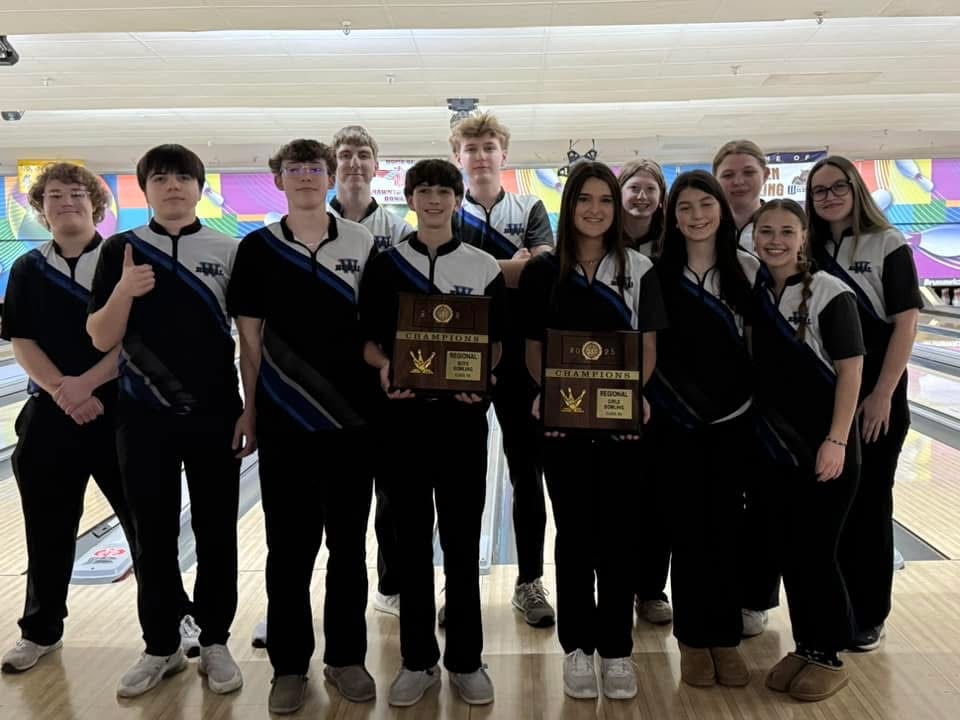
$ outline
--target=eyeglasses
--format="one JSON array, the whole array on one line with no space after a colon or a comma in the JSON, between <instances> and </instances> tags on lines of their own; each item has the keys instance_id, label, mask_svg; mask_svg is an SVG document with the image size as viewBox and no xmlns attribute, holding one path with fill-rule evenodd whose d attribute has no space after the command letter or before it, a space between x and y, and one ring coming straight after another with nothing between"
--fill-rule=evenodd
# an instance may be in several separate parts
<instances>
[{"instance_id":1,"label":"eyeglasses","mask_svg":"<svg viewBox=\"0 0 960 720\"><path fill-rule=\"evenodd\" d=\"M303 165L287 165L282 168L283 175L298 176L321 176L327 174L327 167L323 164L315 165L309 164Z\"/></svg>"},{"instance_id":2,"label":"eyeglasses","mask_svg":"<svg viewBox=\"0 0 960 720\"><path fill-rule=\"evenodd\" d=\"M812 190L813 200L822 201L826 200L831 192L837 199L848 195L851 189L851 183L845 180L841 180L828 187L826 186L815 186Z\"/></svg>"},{"instance_id":3,"label":"eyeglasses","mask_svg":"<svg viewBox=\"0 0 960 720\"><path fill-rule=\"evenodd\" d=\"M43 198L55 202L59 202L66 197L77 202L87 197L91 194L86 190L77 189L69 191L69 193L64 193L60 191L52 191L43 193Z\"/></svg>"}]
</instances>

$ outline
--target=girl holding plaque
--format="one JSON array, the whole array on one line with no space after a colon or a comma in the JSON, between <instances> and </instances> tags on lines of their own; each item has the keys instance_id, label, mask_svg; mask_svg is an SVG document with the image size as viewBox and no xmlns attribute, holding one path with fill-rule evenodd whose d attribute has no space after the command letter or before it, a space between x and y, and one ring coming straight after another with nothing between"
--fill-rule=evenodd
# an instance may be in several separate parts
<instances>
[{"instance_id":1,"label":"girl holding plaque","mask_svg":"<svg viewBox=\"0 0 960 720\"><path fill-rule=\"evenodd\" d=\"M639 467L639 445L633 437L591 439L551 433L544 449L544 468L557 528L555 550L558 602L558 635L564 650L564 691L575 699L599 696L593 653L599 654L603 693L610 699L629 699L637 694L637 682L631 658L633 587L631 575L623 571L635 557L630 543L638 485L634 468ZM529 373L539 384L547 330L638 331L642 332L642 378L648 378L655 362L657 331L666 325L656 276L648 258L624 246L619 184L610 169L602 163L583 161L573 167L563 192L556 251L532 258L524 268L520 281ZM532 410L539 417L539 395Z\"/></svg>"},{"instance_id":2,"label":"girl holding plaque","mask_svg":"<svg viewBox=\"0 0 960 720\"><path fill-rule=\"evenodd\" d=\"M647 393L662 424L660 448L673 461L671 478L673 543L672 588L674 631L681 649L681 679L694 686L747 685L750 675L739 649L742 627L740 584L730 558L736 558L743 505L742 478L752 465L751 426L752 383L745 333L750 294L759 265L755 257L737 248L737 230L731 209L717 180L704 170L681 174L671 188L666 210L667 226L663 252L657 266L670 328L658 338L658 365Z\"/></svg>"},{"instance_id":3,"label":"girl holding plaque","mask_svg":"<svg viewBox=\"0 0 960 720\"><path fill-rule=\"evenodd\" d=\"M775 548L781 561L796 649L783 658L767 675L766 686L800 700L815 701L829 697L849 682L838 652L849 645L853 631L851 605L836 554L842 529L857 488L860 459L857 429L854 423L864 350L855 294L845 283L825 272L811 272L804 211L796 201L777 199L766 204L755 217L754 235L757 251L766 271L759 274L751 345L756 368L757 400L769 432L767 445L778 467L767 491L776 501L774 513L781 528Z\"/></svg>"}]
</instances>

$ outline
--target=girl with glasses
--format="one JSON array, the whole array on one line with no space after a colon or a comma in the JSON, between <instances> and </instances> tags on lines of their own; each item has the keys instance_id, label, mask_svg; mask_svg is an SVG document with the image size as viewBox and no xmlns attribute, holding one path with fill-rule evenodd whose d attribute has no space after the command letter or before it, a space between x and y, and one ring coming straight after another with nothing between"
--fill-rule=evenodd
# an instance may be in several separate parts
<instances>
[{"instance_id":1,"label":"girl with glasses","mask_svg":"<svg viewBox=\"0 0 960 720\"><path fill-rule=\"evenodd\" d=\"M912 252L901 233L891 226L877 206L854 164L843 157L831 156L815 164L807 180L809 239L815 261L823 269L844 281L856 294L866 350L858 411L863 442L861 481L840 540L839 559L850 596L857 629L852 648L863 652L877 648L884 633L884 623L891 607L893 567L893 486L898 458L909 427L906 366L911 354L922 302Z\"/></svg>"}]
</instances>

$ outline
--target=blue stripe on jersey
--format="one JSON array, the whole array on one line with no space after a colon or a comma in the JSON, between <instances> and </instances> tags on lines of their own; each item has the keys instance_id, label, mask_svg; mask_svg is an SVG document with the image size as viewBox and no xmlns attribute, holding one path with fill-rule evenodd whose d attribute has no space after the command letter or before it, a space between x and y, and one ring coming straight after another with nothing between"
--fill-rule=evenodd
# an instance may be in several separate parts
<instances>
[{"instance_id":1,"label":"blue stripe on jersey","mask_svg":"<svg viewBox=\"0 0 960 720\"><path fill-rule=\"evenodd\" d=\"M427 293L431 293L431 285L428 279L418 270L404 258L396 248L386 251L387 257L392 261L398 270L402 273L422 292Z\"/></svg>"},{"instance_id":2,"label":"blue stripe on jersey","mask_svg":"<svg viewBox=\"0 0 960 720\"><path fill-rule=\"evenodd\" d=\"M301 269L309 273L340 294L354 305L357 301L355 289L341 278L320 263L300 253L288 243L277 238L275 234L266 227L261 232L266 241L266 244L285 259ZM314 267L318 270L315 274Z\"/></svg>"},{"instance_id":3,"label":"blue stripe on jersey","mask_svg":"<svg viewBox=\"0 0 960 720\"><path fill-rule=\"evenodd\" d=\"M596 293L601 297L611 303L620 316L624 319L628 327L632 327L632 315L630 310L623 298L613 289L602 282L595 279L591 284L584 276L578 273L572 273L573 278L575 283Z\"/></svg>"},{"instance_id":4,"label":"blue stripe on jersey","mask_svg":"<svg viewBox=\"0 0 960 720\"><path fill-rule=\"evenodd\" d=\"M692 430L703 424L703 420L696 415L665 381L656 369L649 382L644 386L643 391L651 403L665 411L675 423L687 430Z\"/></svg>"},{"instance_id":5,"label":"blue stripe on jersey","mask_svg":"<svg viewBox=\"0 0 960 720\"><path fill-rule=\"evenodd\" d=\"M484 232L494 243L499 251L505 254L509 260L518 250L517 246L483 220L461 208L460 213L462 221L479 231Z\"/></svg>"},{"instance_id":6,"label":"blue stripe on jersey","mask_svg":"<svg viewBox=\"0 0 960 720\"><path fill-rule=\"evenodd\" d=\"M282 409L305 429L310 432L338 429L338 425L333 422L322 412L301 395L295 388L291 387L270 363L262 361L260 371L259 380L261 385L276 405Z\"/></svg>"},{"instance_id":7,"label":"blue stripe on jersey","mask_svg":"<svg viewBox=\"0 0 960 720\"><path fill-rule=\"evenodd\" d=\"M793 346L808 357L808 360L816 366L825 380L831 385L836 385L836 376L831 370L825 367L823 362L809 345L799 340L796 329L784 318L778 307L774 305L764 291L760 304L763 312L773 323L780 334Z\"/></svg>"},{"instance_id":8,"label":"blue stripe on jersey","mask_svg":"<svg viewBox=\"0 0 960 720\"><path fill-rule=\"evenodd\" d=\"M212 312L221 331L230 337L231 333L229 321L223 313L220 303L210 289L198 279L194 273L188 268L179 263L174 263L173 258L157 248L143 241L133 232L127 233L130 243L150 260L171 273L173 277L182 280L187 287L197 294Z\"/></svg>"},{"instance_id":9,"label":"blue stripe on jersey","mask_svg":"<svg viewBox=\"0 0 960 720\"><path fill-rule=\"evenodd\" d=\"M766 419L761 416L756 416L754 424L754 433L771 459L778 464L799 467L799 461L786 445Z\"/></svg>"},{"instance_id":10,"label":"blue stripe on jersey","mask_svg":"<svg viewBox=\"0 0 960 720\"><path fill-rule=\"evenodd\" d=\"M715 313L724 323L734 337L740 338L741 334L733 314L727 306L718 298L685 276L681 278L680 286L692 295L697 297L703 301L707 307Z\"/></svg>"},{"instance_id":11,"label":"blue stripe on jersey","mask_svg":"<svg viewBox=\"0 0 960 720\"><path fill-rule=\"evenodd\" d=\"M39 250L34 250L29 253L32 261L40 263L40 270L43 276L51 282L66 291L75 298L81 301L85 304L89 303L90 294L88 290L68 276L63 273L49 263Z\"/></svg>"},{"instance_id":12,"label":"blue stripe on jersey","mask_svg":"<svg viewBox=\"0 0 960 720\"><path fill-rule=\"evenodd\" d=\"M859 284L847 273L836 259L828 256L825 270L834 276L841 280L853 290L857 297L858 305L867 312L869 316L879 321L886 323L886 319L880 316L877 312L871 300Z\"/></svg>"}]
</instances>

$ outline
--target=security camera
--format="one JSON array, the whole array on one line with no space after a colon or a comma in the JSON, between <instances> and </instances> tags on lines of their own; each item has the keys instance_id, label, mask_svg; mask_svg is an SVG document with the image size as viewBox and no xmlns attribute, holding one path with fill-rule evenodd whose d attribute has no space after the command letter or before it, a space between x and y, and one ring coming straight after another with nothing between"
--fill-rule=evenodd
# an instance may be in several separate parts
<instances>
[{"instance_id":1,"label":"security camera","mask_svg":"<svg viewBox=\"0 0 960 720\"><path fill-rule=\"evenodd\" d=\"M22 118L26 111L0 111L0 117L4 121L18 121Z\"/></svg>"},{"instance_id":2,"label":"security camera","mask_svg":"<svg viewBox=\"0 0 960 720\"><path fill-rule=\"evenodd\" d=\"M0 35L0 66L14 66L19 60L19 55L10 43L5 35Z\"/></svg>"}]
</instances>

